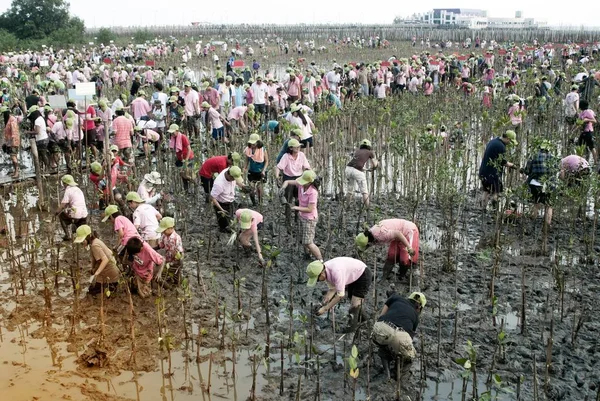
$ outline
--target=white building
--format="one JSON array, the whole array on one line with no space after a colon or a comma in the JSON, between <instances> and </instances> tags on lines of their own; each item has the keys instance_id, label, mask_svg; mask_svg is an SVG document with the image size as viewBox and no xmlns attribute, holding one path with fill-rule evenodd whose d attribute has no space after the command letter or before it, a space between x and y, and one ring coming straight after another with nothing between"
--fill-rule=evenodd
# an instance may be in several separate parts
<instances>
[{"instance_id":1,"label":"white building","mask_svg":"<svg viewBox=\"0 0 600 401\"><path fill-rule=\"evenodd\" d=\"M487 10L450 8L448 9L434 9L426 13L418 15L418 19L424 23L436 25L457 25L471 29L496 28L519 29L535 28L543 26L547 26L545 22L536 21L532 18L523 18L521 11L515 11L515 18L496 18L487 16Z\"/></svg>"}]
</instances>

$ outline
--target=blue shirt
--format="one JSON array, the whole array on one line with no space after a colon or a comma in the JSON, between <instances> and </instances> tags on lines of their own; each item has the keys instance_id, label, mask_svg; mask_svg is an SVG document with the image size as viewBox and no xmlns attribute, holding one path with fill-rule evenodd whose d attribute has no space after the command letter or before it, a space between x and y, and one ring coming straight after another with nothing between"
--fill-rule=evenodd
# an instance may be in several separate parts
<instances>
[{"instance_id":1,"label":"blue shirt","mask_svg":"<svg viewBox=\"0 0 600 401\"><path fill-rule=\"evenodd\" d=\"M504 154L506 151L506 146L499 136L488 142L480 167L479 174L480 177L488 177L492 178L501 176L503 171L503 167L507 162L504 158Z\"/></svg>"},{"instance_id":2,"label":"blue shirt","mask_svg":"<svg viewBox=\"0 0 600 401\"><path fill-rule=\"evenodd\" d=\"M275 129L279 124L279 122L275 120L269 120L269 121L263 124L261 128L262 131L267 131L273 132Z\"/></svg>"},{"instance_id":3,"label":"blue shirt","mask_svg":"<svg viewBox=\"0 0 600 401\"><path fill-rule=\"evenodd\" d=\"M286 139L276 159L277 164L278 164L283 156L287 153L288 147L288 143L290 139Z\"/></svg>"}]
</instances>

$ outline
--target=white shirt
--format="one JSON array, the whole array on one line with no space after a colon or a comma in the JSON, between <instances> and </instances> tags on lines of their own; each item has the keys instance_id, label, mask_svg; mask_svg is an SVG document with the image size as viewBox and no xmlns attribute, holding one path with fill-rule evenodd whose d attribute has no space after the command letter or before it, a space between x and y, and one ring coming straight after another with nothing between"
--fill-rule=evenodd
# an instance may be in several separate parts
<instances>
[{"instance_id":1,"label":"white shirt","mask_svg":"<svg viewBox=\"0 0 600 401\"><path fill-rule=\"evenodd\" d=\"M142 204L137 207L133 213L133 222L135 226L140 228L142 239L147 240L145 241L157 239L161 236L156 231L159 225L159 223L156 217L158 212L154 207L149 204Z\"/></svg>"},{"instance_id":2,"label":"white shirt","mask_svg":"<svg viewBox=\"0 0 600 401\"><path fill-rule=\"evenodd\" d=\"M253 93L254 98L253 101L255 105L261 105L266 103L265 96L265 95L268 91L268 86L264 83L259 84L255 82L255 83L252 84L251 89Z\"/></svg>"},{"instance_id":3,"label":"white shirt","mask_svg":"<svg viewBox=\"0 0 600 401\"><path fill-rule=\"evenodd\" d=\"M220 203L230 203L234 201L235 197L235 189L237 184L235 180L231 181L227 181L225 174L229 169L226 169L220 173L214 181L212 190L211 191L211 196Z\"/></svg>"},{"instance_id":4,"label":"white shirt","mask_svg":"<svg viewBox=\"0 0 600 401\"><path fill-rule=\"evenodd\" d=\"M40 127L39 131L36 135L36 141L41 141L49 138L46 129L46 124L44 118L41 116L35 120L35 127Z\"/></svg>"}]
</instances>

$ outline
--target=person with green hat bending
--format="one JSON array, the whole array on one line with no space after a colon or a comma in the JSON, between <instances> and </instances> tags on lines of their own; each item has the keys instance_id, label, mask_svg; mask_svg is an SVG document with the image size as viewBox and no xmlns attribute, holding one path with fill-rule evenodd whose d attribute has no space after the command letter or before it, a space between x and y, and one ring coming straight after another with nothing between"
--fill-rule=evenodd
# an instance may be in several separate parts
<instances>
[{"instance_id":1,"label":"person with green hat bending","mask_svg":"<svg viewBox=\"0 0 600 401\"><path fill-rule=\"evenodd\" d=\"M89 246L90 252L91 268L92 274L89 280L90 285L88 291L88 295L95 295L107 290L113 293L117 288L120 276L120 272L117 266L112 250L109 249L104 242L99 239L97 233L91 229L90 225L82 225L77 228L74 243L79 243L85 246Z\"/></svg>"},{"instance_id":2,"label":"person with green hat bending","mask_svg":"<svg viewBox=\"0 0 600 401\"><path fill-rule=\"evenodd\" d=\"M245 250L249 251L251 247L250 239L252 236L257 253L261 265L264 265L264 258L263 258L258 236L258 231L263 227L263 215L250 209L239 209L234 213L240 225L240 232L237 238Z\"/></svg>"},{"instance_id":3,"label":"person with green hat bending","mask_svg":"<svg viewBox=\"0 0 600 401\"><path fill-rule=\"evenodd\" d=\"M357 235L355 239L355 244L360 251L365 251L370 244L384 243L389 245L386 261L383 268L383 279L386 280L391 276L394 266L398 263L400 266L398 274L402 279L412 264L417 264L419 253L419 231L417 226L413 222L402 219L389 219L381 221L376 225L367 230Z\"/></svg>"},{"instance_id":4,"label":"person with green hat bending","mask_svg":"<svg viewBox=\"0 0 600 401\"><path fill-rule=\"evenodd\" d=\"M232 232L229 226L231 218L233 214L233 203L235 199L235 190L236 186L244 188L241 168L237 166L231 166L220 173L214 181L210 196L210 200L215 211L219 227L221 232L230 233Z\"/></svg>"},{"instance_id":5,"label":"person with green hat bending","mask_svg":"<svg viewBox=\"0 0 600 401\"><path fill-rule=\"evenodd\" d=\"M425 295L420 292L412 292L407 299L395 293L394 293L387 299L378 319L374 325L371 334L371 339L378 347L383 366L388 380L391 380L390 367L390 363L399 361L409 363L415 359L416 353L412 340L418 327L420 314L425 306L427 302Z\"/></svg>"},{"instance_id":6,"label":"person with green hat bending","mask_svg":"<svg viewBox=\"0 0 600 401\"><path fill-rule=\"evenodd\" d=\"M168 266L167 277L167 281L172 281L177 285L181 280L182 261L184 253L184 250L181 237L175 230L175 220L171 217L164 217L159 221L159 226L156 230L157 233L161 234L161 238L159 240L159 248L165 250L165 262Z\"/></svg>"},{"instance_id":7,"label":"person with green hat bending","mask_svg":"<svg viewBox=\"0 0 600 401\"><path fill-rule=\"evenodd\" d=\"M345 170L345 173L347 181L347 197L349 202L357 185L362 195L362 199L365 207L369 208L369 195L365 171L365 165L370 161L372 168L377 168L378 164L375 154L372 150L371 142L367 139L362 139L359 149L355 151L352 159L348 164Z\"/></svg>"},{"instance_id":8,"label":"person with green hat bending","mask_svg":"<svg viewBox=\"0 0 600 401\"><path fill-rule=\"evenodd\" d=\"M60 223L66 235L62 239L66 241L71 239L72 234L71 229L71 225L78 227L87 223L88 212L84 195L72 176L67 174L62 177L61 181L65 189L60 208L57 211L55 215L59 217Z\"/></svg>"},{"instance_id":9,"label":"person with green hat bending","mask_svg":"<svg viewBox=\"0 0 600 401\"><path fill-rule=\"evenodd\" d=\"M349 324L346 331L350 332L355 330L359 322L367 320L367 315L362 307L363 301L368 293L372 280L372 273L370 269L365 263L360 260L348 257L337 257L324 262L322 261L314 261L307 266L307 274L309 278L307 282L307 287L313 287L319 281L326 281L329 288L316 314L320 316L326 313L341 301L347 294L351 301L351 306L349 312Z\"/></svg>"},{"instance_id":10,"label":"person with green hat bending","mask_svg":"<svg viewBox=\"0 0 600 401\"><path fill-rule=\"evenodd\" d=\"M236 152L232 152L227 155L211 157L203 162L198 173L205 193L205 200L208 204L211 190L213 186L214 180L222 171L234 165L239 166L241 158L240 154Z\"/></svg>"}]
</instances>

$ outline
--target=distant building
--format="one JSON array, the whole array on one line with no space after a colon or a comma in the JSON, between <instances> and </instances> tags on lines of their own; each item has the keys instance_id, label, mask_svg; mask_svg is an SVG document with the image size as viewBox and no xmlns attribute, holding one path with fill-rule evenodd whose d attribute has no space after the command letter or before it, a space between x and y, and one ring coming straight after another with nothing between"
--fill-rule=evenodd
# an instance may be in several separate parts
<instances>
[{"instance_id":1,"label":"distant building","mask_svg":"<svg viewBox=\"0 0 600 401\"><path fill-rule=\"evenodd\" d=\"M496 28L522 29L531 28L536 28L542 26L546 26L547 23L536 21L532 18L523 18L521 11L515 11L515 18L500 18L488 17L487 11L476 9L444 8L442 9L434 9L428 12L421 14L417 14L414 18L422 23L434 25L456 25L471 29Z\"/></svg>"}]
</instances>

